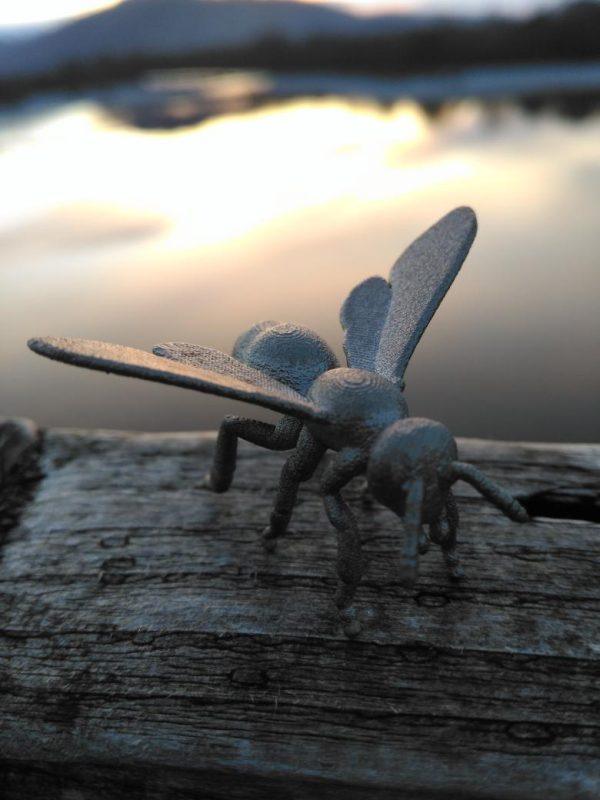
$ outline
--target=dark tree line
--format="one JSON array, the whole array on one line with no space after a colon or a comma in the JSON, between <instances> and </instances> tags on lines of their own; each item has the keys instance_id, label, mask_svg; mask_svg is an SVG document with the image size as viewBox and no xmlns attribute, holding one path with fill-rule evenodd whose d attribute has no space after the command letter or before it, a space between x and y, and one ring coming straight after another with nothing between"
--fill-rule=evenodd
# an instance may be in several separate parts
<instances>
[{"instance_id":1,"label":"dark tree line","mask_svg":"<svg viewBox=\"0 0 600 800\"><path fill-rule=\"evenodd\" d=\"M584 2L566 8L560 13L539 15L524 21L514 21L495 18L473 23L451 24L447 23L403 33L355 38L314 38L303 43L289 43L276 38L269 38L237 51L205 54L204 62L216 65L247 66L278 70L329 70L349 72L371 72L387 74L405 74L484 65L594 59L600 57L600 3Z\"/></svg>"}]
</instances>

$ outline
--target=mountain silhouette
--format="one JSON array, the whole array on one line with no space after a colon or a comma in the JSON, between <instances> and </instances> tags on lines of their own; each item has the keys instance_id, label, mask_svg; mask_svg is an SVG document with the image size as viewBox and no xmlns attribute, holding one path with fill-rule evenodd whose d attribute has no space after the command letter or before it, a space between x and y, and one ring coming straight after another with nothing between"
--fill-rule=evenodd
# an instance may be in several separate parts
<instances>
[{"instance_id":1,"label":"mountain silhouette","mask_svg":"<svg viewBox=\"0 0 600 800\"><path fill-rule=\"evenodd\" d=\"M411 29L432 20L418 15L386 15L370 18L360 18L336 8L289 0L126 0L115 7L81 18L40 34L29 40L0 43L0 76L6 77L44 73L69 65L88 63L103 59L125 59L131 57L166 56L201 50L235 47L270 37L276 37L296 42L313 36L356 36Z\"/></svg>"}]
</instances>

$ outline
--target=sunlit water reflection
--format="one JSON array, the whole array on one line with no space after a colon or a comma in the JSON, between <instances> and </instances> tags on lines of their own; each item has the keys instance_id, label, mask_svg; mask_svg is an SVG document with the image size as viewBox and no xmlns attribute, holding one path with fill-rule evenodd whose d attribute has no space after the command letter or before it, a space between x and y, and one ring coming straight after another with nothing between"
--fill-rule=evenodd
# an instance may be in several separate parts
<instances>
[{"instance_id":1,"label":"sunlit water reflection","mask_svg":"<svg viewBox=\"0 0 600 800\"><path fill-rule=\"evenodd\" d=\"M145 348L164 340L188 340L230 350L236 335L263 317L294 320L315 328L341 352L338 308L351 287L370 274L385 274L400 251L431 222L456 205L468 203L479 213L480 233L467 263L419 347L406 377L411 413L441 419L457 433L502 438L597 440L598 420L600 116L574 122L546 113L531 117L509 105L493 108L464 101L432 120L419 106L405 102L385 108L366 102L326 99L292 101L217 117L174 132L142 131L117 122L91 100L4 115L0 122L0 274L3 329L0 414L30 416L43 424L151 429L214 428L224 413L255 411L235 403L179 390L78 370L44 361L24 349L30 335L52 333L115 341Z\"/></svg>"}]
</instances>

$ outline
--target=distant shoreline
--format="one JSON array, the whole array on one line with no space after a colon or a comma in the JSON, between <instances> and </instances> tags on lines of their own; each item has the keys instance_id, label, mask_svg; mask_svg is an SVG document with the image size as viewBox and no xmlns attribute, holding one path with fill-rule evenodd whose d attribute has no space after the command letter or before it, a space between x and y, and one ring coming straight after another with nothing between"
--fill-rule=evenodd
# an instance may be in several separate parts
<instances>
[{"instance_id":1,"label":"distant shoreline","mask_svg":"<svg viewBox=\"0 0 600 800\"><path fill-rule=\"evenodd\" d=\"M387 103L405 99L432 105L464 99L498 100L516 98L538 101L554 98L580 96L600 105L600 60L582 62L500 65L397 76L383 75L368 72L354 73L327 71L310 71L262 70L231 68L185 68L161 65L130 70L115 69L103 71L101 80L88 72L63 73L25 82L0 82L0 107L17 103L34 95L61 94L103 94L117 86L132 86L137 94L137 99L147 97L148 102L160 101L161 95L141 83L144 78L159 75L168 81L170 75L190 74L191 88L182 90L191 97L203 99L202 79L211 75L244 72L264 77L261 89L251 94L253 102L300 97L323 97L330 96L372 99L378 102ZM181 88L174 88L172 92L182 94Z\"/></svg>"},{"instance_id":2,"label":"distant shoreline","mask_svg":"<svg viewBox=\"0 0 600 800\"><path fill-rule=\"evenodd\" d=\"M316 74L277 74L271 92L275 96L306 94L361 95L375 98L383 102L404 98L408 98L427 103L473 97L487 99L521 96L540 96L576 92L600 92L600 61L562 64L519 65L463 69L440 74L418 74L411 76L394 78L368 75Z\"/></svg>"}]
</instances>

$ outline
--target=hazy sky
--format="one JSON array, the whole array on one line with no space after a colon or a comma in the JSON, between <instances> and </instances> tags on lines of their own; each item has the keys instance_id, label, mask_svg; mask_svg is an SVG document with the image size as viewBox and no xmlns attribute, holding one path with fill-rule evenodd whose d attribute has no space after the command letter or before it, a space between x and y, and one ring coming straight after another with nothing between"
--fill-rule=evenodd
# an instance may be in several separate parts
<instances>
[{"instance_id":1,"label":"hazy sky","mask_svg":"<svg viewBox=\"0 0 600 800\"><path fill-rule=\"evenodd\" d=\"M517 14L527 13L533 8L558 6L562 0L345 0L337 4L364 12L385 10L406 11L441 11L451 13L469 13L502 12ZM0 0L0 26L27 25L62 19L82 14L104 7L118 4L119 0ZM328 0L312 0L316 2L328 2Z\"/></svg>"}]
</instances>

